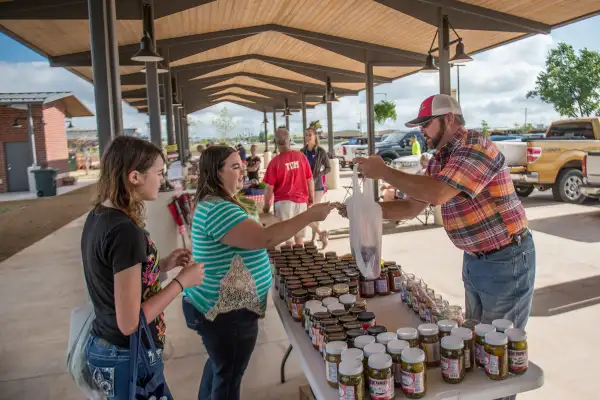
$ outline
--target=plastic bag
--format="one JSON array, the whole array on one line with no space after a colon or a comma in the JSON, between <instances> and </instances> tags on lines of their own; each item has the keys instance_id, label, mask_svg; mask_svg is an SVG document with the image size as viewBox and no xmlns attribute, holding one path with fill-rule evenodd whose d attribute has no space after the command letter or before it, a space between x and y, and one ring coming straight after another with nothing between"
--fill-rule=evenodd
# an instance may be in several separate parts
<instances>
[{"instance_id":1,"label":"plastic bag","mask_svg":"<svg viewBox=\"0 0 600 400\"><path fill-rule=\"evenodd\" d=\"M382 232L382 226L383 220L381 207L374 199L373 180L369 179L364 179L364 187L362 191L359 184L358 171L358 166L355 164L353 174L353 194L346 202L347 213L350 225L350 243L352 252L361 273L366 279L375 279L380 276L381 266Z\"/></svg>"}]
</instances>

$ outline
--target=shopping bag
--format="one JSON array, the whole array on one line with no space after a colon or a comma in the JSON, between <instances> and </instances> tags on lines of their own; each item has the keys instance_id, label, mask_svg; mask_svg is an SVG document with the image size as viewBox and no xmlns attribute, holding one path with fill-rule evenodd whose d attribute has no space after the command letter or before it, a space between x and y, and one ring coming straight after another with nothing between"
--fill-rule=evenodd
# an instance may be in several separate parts
<instances>
[{"instance_id":1,"label":"shopping bag","mask_svg":"<svg viewBox=\"0 0 600 400\"><path fill-rule=\"evenodd\" d=\"M375 279L380 276L381 264L382 234L382 224L383 220L381 207L374 199L373 180L369 179L364 179L364 187L361 191L358 175L358 166L355 164L352 178L353 186L353 193L346 202L347 214L349 219L350 229L350 240L351 250L361 273L366 279Z\"/></svg>"}]
</instances>

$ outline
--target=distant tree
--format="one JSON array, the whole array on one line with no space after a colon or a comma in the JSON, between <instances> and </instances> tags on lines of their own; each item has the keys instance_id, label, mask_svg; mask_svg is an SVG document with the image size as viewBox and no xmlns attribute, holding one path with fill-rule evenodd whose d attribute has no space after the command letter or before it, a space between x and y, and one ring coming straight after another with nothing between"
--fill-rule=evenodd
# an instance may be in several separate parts
<instances>
[{"instance_id":1,"label":"distant tree","mask_svg":"<svg viewBox=\"0 0 600 400\"><path fill-rule=\"evenodd\" d=\"M320 122L320 120L315 120L317 121L311 121L309 125L309 128L313 128L314 129L318 132L320 132L322 129L322 125Z\"/></svg>"},{"instance_id":2,"label":"distant tree","mask_svg":"<svg viewBox=\"0 0 600 400\"><path fill-rule=\"evenodd\" d=\"M533 128L533 125L530 123L529 123L522 125L519 129L520 133L523 134L529 133Z\"/></svg>"},{"instance_id":3,"label":"distant tree","mask_svg":"<svg viewBox=\"0 0 600 400\"><path fill-rule=\"evenodd\" d=\"M600 52L584 49L580 50L578 56L574 51L573 47L564 43L559 43L558 47L550 50L546 60L546 71L540 73L537 78L534 90L527 92L527 98L539 98L546 103L552 104L556 112L563 116L574 118L600 114Z\"/></svg>"},{"instance_id":4,"label":"distant tree","mask_svg":"<svg viewBox=\"0 0 600 400\"><path fill-rule=\"evenodd\" d=\"M220 112L219 116L214 118L212 122L216 129L219 134L220 139L225 139L229 134L236 126L235 122L228 112L227 107L223 107Z\"/></svg>"},{"instance_id":5,"label":"distant tree","mask_svg":"<svg viewBox=\"0 0 600 400\"><path fill-rule=\"evenodd\" d=\"M486 120L482 120L481 122L482 128L482 133L485 135L490 135L489 125L487 121Z\"/></svg>"},{"instance_id":6,"label":"distant tree","mask_svg":"<svg viewBox=\"0 0 600 400\"><path fill-rule=\"evenodd\" d=\"M397 117L397 111L396 113L395 103L392 101L383 100L374 105L375 121L380 124L384 123L386 120L391 119L396 121Z\"/></svg>"}]
</instances>

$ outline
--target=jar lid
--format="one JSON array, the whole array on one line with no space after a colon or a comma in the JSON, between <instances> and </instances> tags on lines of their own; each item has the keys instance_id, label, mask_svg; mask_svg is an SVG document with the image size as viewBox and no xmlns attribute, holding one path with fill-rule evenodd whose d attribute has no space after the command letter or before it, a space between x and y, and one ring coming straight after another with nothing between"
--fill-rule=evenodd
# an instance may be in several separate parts
<instances>
[{"instance_id":1,"label":"jar lid","mask_svg":"<svg viewBox=\"0 0 600 400\"><path fill-rule=\"evenodd\" d=\"M524 329L516 328L509 328L504 332L507 336L510 341L514 342L518 342L527 340L527 335L525 330Z\"/></svg>"},{"instance_id":2,"label":"jar lid","mask_svg":"<svg viewBox=\"0 0 600 400\"><path fill-rule=\"evenodd\" d=\"M329 309L333 317L340 318L346 316L348 313L342 305L341 304L339 305L343 307L339 309ZM335 305L331 305L330 307L337 306L337 304L333 304ZM340 323L344 323L344 321L340 321Z\"/></svg>"},{"instance_id":3,"label":"jar lid","mask_svg":"<svg viewBox=\"0 0 600 400\"><path fill-rule=\"evenodd\" d=\"M402 328L399 328L396 332L399 339L408 340L416 339L418 338L418 334L417 329L410 327L406 327Z\"/></svg>"},{"instance_id":4,"label":"jar lid","mask_svg":"<svg viewBox=\"0 0 600 400\"><path fill-rule=\"evenodd\" d=\"M345 283L338 283L333 286L333 290L336 292L348 292L349 288L349 286Z\"/></svg>"},{"instance_id":5,"label":"jar lid","mask_svg":"<svg viewBox=\"0 0 600 400\"><path fill-rule=\"evenodd\" d=\"M342 333L344 332L343 327L342 327L338 325L331 325L324 328L325 333L330 334L338 333Z\"/></svg>"},{"instance_id":6,"label":"jar lid","mask_svg":"<svg viewBox=\"0 0 600 400\"><path fill-rule=\"evenodd\" d=\"M385 332L378 334L376 337L377 342L386 345L391 341L397 339L397 336L395 332Z\"/></svg>"},{"instance_id":7,"label":"jar lid","mask_svg":"<svg viewBox=\"0 0 600 400\"><path fill-rule=\"evenodd\" d=\"M305 304L305 306L304 307L310 311L312 307L323 307L322 304L322 302L318 300L308 300Z\"/></svg>"},{"instance_id":8,"label":"jar lid","mask_svg":"<svg viewBox=\"0 0 600 400\"><path fill-rule=\"evenodd\" d=\"M369 357L368 362L369 367L373 369L378 370L392 367L392 360L391 356L385 353L377 353Z\"/></svg>"},{"instance_id":9,"label":"jar lid","mask_svg":"<svg viewBox=\"0 0 600 400\"><path fill-rule=\"evenodd\" d=\"M375 343L375 337L368 335L360 335L354 339L354 345L356 348L363 349L366 345Z\"/></svg>"},{"instance_id":10,"label":"jar lid","mask_svg":"<svg viewBox=\"0 0 600 400\"><path fill-rule=\"evenodd\" d=\"M369 343L363 349L365 357L369 358L371 356L375 354L381 353L385 353L386 352L386 348L383 344L379 343Z\"/></svg>"},{"instance_id":11,"label":"jar lid","mask_svg":"<svg viewBox=\"0 0 600 400\"><path fill-rule=\"evenodd\" d=\"M486 344L499 346L500 345L504 345L508 343L508 339L507 335L501 332L492 332L494 331L487 333L485 336L485 342Z\"/></svg>"},{"instance_id":12,"label":"jar lid","mask_svg":"<svg viewBox=\"0 0 600 400\"><path fill-rule=\"evenodd\" d=\"M340 322L342 323L353 322L357 321L357 317L353 315L342 315L344 316L340 317Z\"/></svg>"},{"instance_id":13,"label":"jar lid","mask_svg":"<svg viewBox=\"0 0 600 400\"><path fill-rule=\"evenodd\" d=\"M480 322L479 320L472 319L468 319L463 322L462 326L471 330L474 330L475 326L481 323Z\"/></svg>"},{"instance_id":14,"label":"jar lid","mask_svg":"<svg viewBox=\"0 0 600 400\"><path fill-rule=\"evenodd\" d=\"M321 321L321 325L324 327L328 326L337 325L338 321L337 319L333 318L326 318Z\"/></svg>"},{"instance_id":15,"label":"jar lid","mask_svg":"<svg viewBox=\"0 0 600 400\"><path fill-rule=\"evenodd\" d=\"M437 325L435 324L422 324L417 327L419 334L427 336L430 335L438 334L439 333L439 329Z\"/></svg>"},{"instance_id":16,"label":"jar lid","mask_svg":"<svg viewBox=\"0 0 600 400\"><path fill-rule=\"evenodd\" d=\"M475 333L479 336L485 336L487 333L495 331L495 327L489 324L479 324L475 326Z\"/></svg>"},{"instance_id":17,"label":"jar lid","mask_svg":"<svg viewBox=\"0 0 600 400\"><path fill-rule=\"evenodd\" d=\"M355 314L359 314L365 311L366 311L363 307L359 307L355 305L355 306L349 309L350 313Z\"/></svg>"},{"instance_id":18,"label":"jar lid","mask_svg":"<svg viewBox=\"0 0 600 400\"><path fill-rule=\"evenodd\" d=\"M401 356L401 360L407 363L420 363L425 361L425 355L424 351L419 348L407 348L402 352Z\"/></svg>"},{"instance_id":19,"label":"jar lid","mask_svg":"<svg viewBox=\"0 0 600 400\"><path fill-rule=\"evenodd\" d=\"M457 327L453 329L452 328L451 334L460 338L464 341L465 340L471 340L473 337L473 331L467 328L463 327Z\"/></svg>"},{"instance_id":20,"label":"jar lid","mask_svg":"<svg viewBox=\"0 0 600 400\"><path fill-rule=\"evenodd\" d=\"M326 344L326 353L333 354L342 354L343 351L347 349L347 343L342 341L332 341Z\"/></svg>"},{"instance_id":21,"label":"jar lid","mask_svg":"<svg viewBox=\"0 0 600 400\"><path fill-rule=\"evenodd\" d=\"M340 375L348 376L352 376L362 374L363 370L363 365L362 361L352 360L346 360L341 362L338 367L338 371Z\"/></svg>"},{"instance_id":22,"label":"jar lid","mask_svg":"<svg viewBox=\"0 0 600 400\"><path fill-rule=\"evenodd\" d=\"M363 361L364 357L364 354L362 350L357 348L351 348L343 351L341 355L341 361L343 362L349 360Z\"/></svg>"},{"instance_id":23,"label":"jar lid","mask_svg":"<svg viewBox=\"0 0 600 400\"><path fill-rule=\"evenodd\" d=\"M352 338L354 339L361 336L364 336L364 330L361 329L363 328L357 328L355 329L351 329L346 331L346 335L350 338Z\"/></svg>"},{"instance_id":24,"label":"jar lid","mask_svg":"<svg viewBox=\"0 0 600 400\"><path fill-rule=\"evenodd\" d=\"M359 336L363 334L364 334L364 330L362 328L362 324L358 322L354 321L349 322L343 323L343 328L347 331L355 330L359 330L363 333L355 336Z\"/></svg>"},{"instance_id":25,"label":"jar lid","mask_svg":"<svg viewBox=\"0 0 600 400\"><path fill-rule=\"evenodd\" d=\"M359 321L370 321L374 319L375 319L375 313L371 312L364 311L360 313L359 313L357 317Z\"/></svg>"},{"instance_id":26,"label":"jar lid","mask_svg":"<svg viewBox=\"0 0 600 400\"><path fill-rule=\"evenodd\" d=\"M387 328L385 326L381 325L375 325L368 328L367 331L369 335L376 336L382 333L387 332Z\"/></svg>"},{"instance_id":27,"label":"jar lid","mask_svg":"<svg viewBox=\"0 0 600 400\"><path fill-rule=\"evenodd\" d=\"M459 350L464 348L464 342L462 338L458 336L454 336L450 335L442 338L441 343L442 348L444 348L450 350Z\"/></svg>"},{"instance_id":28,"label":"jar lid","mask_svg":"<svg viewBox=\"0 0 600 400\"><path fill-rule=\"evenodd\" d=\"M333 297L327 297L322 300L323 305L327 307L332 304L339 304L339 300L337 298Z\"/></svg>"},{"instance_id":29,"label":"jar lid","mask_svg":"<svg viewBox=\"0 0 600 400\"><path fill-rule=\"evenodd\" d=\"M407 342L408 341L395 339L390 341L387 344L387 349L389 353L396 354L402 354L402 353L405 349L409 348L409 343Z\"/></svg>"},{"instance_id":30,"label":"jar lid","mask_svg":"<svg viewBox=\"0 0 600 400\"><path fill-rule=\"evenodd\" d=\"M492 325L495 327L498 332L503 332L507 330L508 329L514 328L514 326L513 322L507 319L497 319L492 321Z\"/></svg>"},{"instance_id":31,"label":"jar lid","mask_svg":"<svg viewBox=\"0 0 600 400\"><path fill-rule=\"evenodd\" d=\"M310 309L310 314L314 316L318 313L327 313L327 308L322 306L323 305L312 305Z\"/></svg>"},{"instance_id":32,"label":"jar lid","mask_svg":"<svg viewBox=\"0 0 600 400\"><path fill-rule=\"evenodd\" d=\"M300 297L307 296L308 294L307 290L303 289L299 289L292 292L292 295L296 297Z\"/></svg>"},{"instance_id":33,"label":"jar lid","mask_svg":"<svg viewBox=\"0 0 600 400\"><path fill-rule=\"evenodd\" d=\"M327 287L320 287L318 288L317 289L317 295L322 296L322 297L327 296L331 294L331 288Z\"/></svg>"},{"instance_id":34,"label":"jar lid","mask_svg":"<svg viewBox=\"0 0 600 400\"><path fill-rule=\"evenodd\" d=\"M445 319L443 320L439 320L437 324L440 331L443 331L448 332L457 327L458 327L458 323L454 320Z\"/></svg>"},{"instance_id":35,"label":"jar lid","mask_svg":"<svg viewBox=\"0 0 600 400\"><path fill-rule=\"evenodd\" d=\"M353 304L356 300L356 296L353 294L343 294L345 295L341 295L339 298L340 303L345 304Z\"/></svg>"},{"instance_id":36,"label":"jar lid","mask_svg":"<svg viewBox=\"0 0 600 400\"><path fill-rule=\"evenodd\" d=\"M344 310L345 312L345 308L344 305L338 302L336 303L332 303L327 306L327 308L330 313L336 310Z\"/></svg>"},{"instance_id":37,"label":"jar lid","mask_svg":"<svg viewBox=\"0 0 600 400\"><path fill-rule=\"evenodd\" d=\"M330 316L329 312L326 311L326 308L325 311L321 311L315 312L313 310L313 314L312 314L314 318L322 320L329 318Z\"/></svg>"}]
</instances>

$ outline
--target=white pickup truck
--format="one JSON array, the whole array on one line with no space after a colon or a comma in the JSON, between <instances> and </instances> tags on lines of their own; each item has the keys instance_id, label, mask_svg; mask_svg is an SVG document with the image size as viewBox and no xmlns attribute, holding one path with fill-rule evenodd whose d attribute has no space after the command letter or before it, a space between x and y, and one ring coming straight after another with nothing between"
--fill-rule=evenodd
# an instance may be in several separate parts
<instances>
[{"instance_id":1,"label":"white pickup truck","mask_svg":"<svg viewBox=\"0 0 600 400\"><path fill-rule=\"evenodd\" d=\"M349 168L353 168L353 160L357 157L356 150L359 149L365 149L368 143L368 138L351 138L346 144L342 145L342 155L340 159L340 165L342 168L348 166Z\"/></svg>"},{"instance_id":2,"label":"white pickup truck","mask_svg":"<svg viewBox=\"0 0 600 400\"><path fill-rule=\"evenodd\" d=\"M600 199L600 151L590 151L584 156L583 165L584 184L580 186L581 192L587 197L598 199Z\"/></svg>"}]
</instances>

